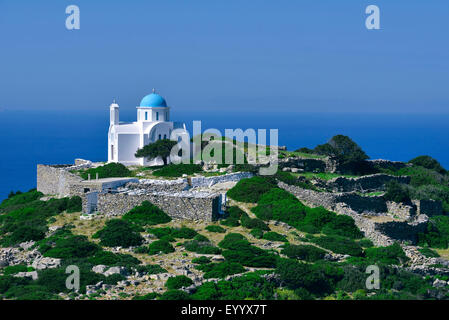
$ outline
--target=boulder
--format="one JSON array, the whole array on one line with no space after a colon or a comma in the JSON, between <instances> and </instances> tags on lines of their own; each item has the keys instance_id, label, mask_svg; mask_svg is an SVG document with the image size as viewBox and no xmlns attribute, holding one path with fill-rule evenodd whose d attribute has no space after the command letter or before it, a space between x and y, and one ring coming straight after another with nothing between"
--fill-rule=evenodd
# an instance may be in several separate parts
<instances>
[{"instance_id":1,"label":"boulder","mask_svg":"<svg viewBox=\"0 0 449 320\"><path fill-rule=\"evenodd\" d=\"M112 267L103 273L105 276L109 276L115 274L120 274L124 276L126 276L128 274L126 268L124 267Z\"/></svg>"},{"instance_id":2,"label":"boulder","mask_svg":"<svg viewBox=\"0 0 449 320\"><path fill-rule=\"evenodd\" d=\"M93 272L103 274L105 270L108 267L104 265L97 265L93 267L92 270Z\"/></svg>"},{"instance_id":3,"label":"boulder","mask_svg":"<svg viewBox=\"0 0 449 320\"><path fill-rule=\"evenodd\" d=\"M42 270L50 268L55 268L60 266L61 264L61 259L45 257L39 257L33 261L32 266L35 270Z\"/></svg>"}]
</instances>

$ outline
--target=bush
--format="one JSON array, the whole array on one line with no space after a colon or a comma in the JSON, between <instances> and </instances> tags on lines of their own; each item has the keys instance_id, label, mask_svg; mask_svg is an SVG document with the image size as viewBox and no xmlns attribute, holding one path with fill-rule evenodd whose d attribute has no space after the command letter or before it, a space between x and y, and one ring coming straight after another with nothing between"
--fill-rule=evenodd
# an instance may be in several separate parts
<instances>
[{"instance_id":1,"label":"bush","mask_svg":"<svg viewBox=\"0 0 449 320\"><path fill-rule=\"evenodd\" d=\"M253 219L251 219L245 212L241 217L241 225L246 228L249 229L256 229L254 228L260 229L266 231L270 230L268 226L261 220L257 218Z\"/></svg>"},{"instance_id":2,"label":"bush","mask_svg":"<svg viewBox=\"0 0 449 320\"><path fill-rule=\"evenodd\" d=\"M430 218L430 222L427 227L426 233L418 233L418 244L421 246L428 246L434 248L447 249L449 241L449 216L435 216Z\"/></svg>"},{"instance_id":3,"label":"bush","mask_svg":"<svg viewBox=\"0 0 449 320\"><path fill-rule=\"evenodd\" d=\"M274 179L265 178L258 176L254 177L240 180L234 187L229 190L227 194L230 198L235 200L248 203L256 203L262 195L270 190L276 186Z\"/></svg>"},{"instance_id":4,"label":"bush","mask_svg":"<svg viewBox=\"0 0 449 320\"><path fill-rule=\"evenodd\" d=\"M401 184L394 180L393 180L387 183L387 190L384 196L385 200L392 201L400 203L400 202L405 203L411 203L410 195L408 190L406 186Z\"/></svg>"},{"instance_id":5,"label":"bush","mask_svg":"<svg viewBox=\"0 0 449 320\"><path fill-rule=\"evenodd\" d=\"M153 234L160 239L164 239L170 241L174 241L175 238L188 239L192 239L199 234L195 230L185 227L177 228L165 227L164 228L160 228L148 229L148 232Z\"/></svg>"},{"instance_id":6,"label":"bush","mask_svg":"<svg viewBox=\"0 0 449 320\"><path fill-rule=\"evenodd\" d=\"M226 262L205 264L198 267L198 269L205 272L204 277L205 279L216 278L224 278L230 275L242 273L246 271L242 265L238 263L225 261Z\"/></svg>"},{"instance_id":7,"label":"bush","mask_svg":"<svg viewBox=\"0 0 449 320\"><path fill-rule=\"evenodd\" d=\"M280 252L290 258L304 260L304 261L313 262L323 259L326 253L326 251L311 245L288 245Z\"/></svg>"},{"instance_id":8,"label":"bush","mask_svg":"<svg viewBox=\"0 0 449 320\"><path fill-rule=\"evenodd\" d=\"M139 246L144 240L140 234L136 232L130 223L125 220L113 219L106 222L106 224L104 228L93 235L94 238L100 238L100 244L105 246L112 247L120 246L125 248L133 246Z\"/></svg>"},{"instance_id":9,"label":"bush","mask_svg":"<svg viewBox=\"0 0 449 320\"><path fill-rule=\"evenodd\" d=\"M104 178L115 177L130 177L132 174L130 170L127 167L120 163L110 163L96 168L92 168L81 172L81 177L84 179L88 179L88 175L90 174L91 178L95 178L97 173L100 179Z\"/></svg>"},{"instance_id":10,"label":"bush","mask_svg":"<svg viewBox=\"0 0 449 320\"><path fill-rule=\"evenodd\" d=\"M161 253L167 254L175 251L174 247L168 241L164 240L159 240L152 242L148 247L148 253L149 255L153 255Z\"/></svg>"},{"instance_id":11,"label":"bush","mask_svg":"<svg viewBox=\"0 0 449 320\"><path fill-rule=\"evenodd\" d=\"M402 248L398 243L393 243L395 244L385 247L377 247L369 248L365 249L365 254L367 259L373 264L377 263L390 264L399 264L403 263L409 259L405 254Z\"/></svg>"},{"instance_id":12,"label":"bush","mask_svg":"<svg viewBox=\"0 0 449 320\"><path fill-rule=\"evenodd\" d=\"M168 271L159 265L145 265L143 266L139 266L136 268L138 272L142 272L146 274L152 275L153 274L165 273Z\"/></svg>"},{"instance_id":13,"label":"bush","mask_svg":"<svg viewBox=\"0 0 449 320\"><path fill-rule=\"evenodd\" d=\"M228 281L222 280L216 283L212 282L204 282L191 297L195 300L243 300L247 299L256 300L264 300L273 299L275 285L257 274L253 273L249 273L239 277L234 278Z\"/></svg>"},{"instance_id":14,"label":"bush","mask_svg":"<svg viewBox=\"0 0 449 320\"><path fill-rule=\"evenodd\" d=\"M190 300L190 296L186 292L179 290L169 290L165 292L159 297L159 300Z\"/></svg>"},{"instance_id":15,"label":"bush","mask_svg":"<svg viewBox=\"0 0 449 320\"><path fill-rule=\"evenodd\" d=\"M336 268L336 267L329 265L311 265L304 263L289 259L280 259L276 268L276 273L279 274L281 281L290 289L295 290L302 288L313 294L320 296L326 295L332 293L335 289L336 284L343 276L343 271Z\"/></svg>"},{"instance_id":16,"label":"bush","mask_svg":"<svg viewBox=\"0 0 449 320\"><path fill-rule=\"evenodd\" d=\"M261 229L255 228L256 229L252 229L250 232L251 235L258 239L261 239L262 238L264 233L263 232Z\"/></svg>"},{"instance_id":17,"label":"bush","mask_svg":"<svg viewBox=\"0 0 449 320\"><path fill-rule=\"evenodd\" d=\"M441 256L435 251L429 248L426 247L424 248L419 249L419 252L423 254L425 257L432 258L437 258Z\"/></svg>"},{"instance_id":18,"label":"bush","mask_svg":"<svg viewBox=\"0 0 449 320\"><path fill-rule=\"evenodd\" d=\"M215 225L210 225L206 227L206 230L210 232L221 233L225 233L226 231L227 230L219 226Z\"/></svg>"},{"instance_id":19,"label":"bush","mask_svg":"<svg viewBox=\"0 0 449 320\"><path fill-rule=\"evenodd\" d=\"M94 265L118 266L136 266L141 263L138 259L128 254L114 253L107 251L101 250L87 260Z\"/></svg>"},{"instance_id":20,"label":"bush","mask_svg":"<svg viewBox=\"0 0 449 320\"><path fill-rule=\"evenodd\" d=\"M271 232L267 232L263 235L263 239L273 241L287 242L287 238L285 236L275 232L273 232L269 231Z\"/></svg>"},{"instance_id":21,"label":"bush","mask_svg":"<svg viewBox=\"0 0 449 320\"><path fill-rule=\"evenodd\" d=\"M201 166L196 164L170 164L162 168L154 171L153 174L154 176L169 177L180 177L184 174L189 175L193 175L194 173L198 173L203 171Z\"/></svg>"},{"instance_id":22,"label":"bush","mask_svg":"<svg viewBox=\"0 0 449 320\"><path fill-rule=\"evenodd\" d=\"M200 257L192 259L192 263L199 264L207 264L211 262L210 258L204 256L200 256Z\"/></svg>"},{"instance_id":23,"label":"bush","mask_svg":"<svg viewBox=\"0 0 449 320\"><path fill-rule=\"evenodd\" d=\"M433 170L439 173L444 174L446 173L446 171L437 160L429 156L425 155L421 156L419 156L409 161L409 163L410 163L414 165L423 167L427 169Z\"/></svg>"},{"instance_id":24,"label":"bush","mask_svg":"<svg viewBox=\"0 0 449 320\"><path fill-rule=\"evenodd\" d=\"M240 224L239 219L229 217L229 218L219 221L221 222L219 223L225 226L231 227L235 227L240 226Z\"/></svg>"},{"instance_id":25,"label":"bush","mask_svg":"<svg viewBox=\"0 0 449 320\"><path fill-rule=\"evenodd\" d=\"M247 244L239 247L228 250L223 251L222 254L228 262L234 262L239 263L245 266L252 267L266 267L270 268L275 266L276 264L277 257L267 251L251 245Z\"/></svg>"},{"instance_id":26,"label":"bush","mask_svg":"<svg viewBox=\"0 0 449 320\"><path fill-rule=\"evenodd\" d=\"M242 235L238 233L228 233L224 238L218 245L220 247L226 249L236 249L242 246L248 245L249 243L247 239Z\"/></svg>"},{"instance_id":27,"label":"bush","mask_svg":"<svg viewBox=\"0 0 449 320\"><path fill-rule=\"evenodd\" d=\"M39 251L46 257L65 259L74 258L86 258L94 255L101 249L95 243L89 242L86 236L78 235L73 235L70 231L65 228L62 228L55 232L55 234L48 238L42 240L38 242L39 246Z\"/></svg>"},{"instance_id":28,"label":"bush","mask_svg":"<svg viewBox=\"0 0 449 320\"><path fill-rule=\"evenodd\" d=\"M43 193L39 192L35 189L33 189L28 192L24 193L23 193L19 191L16 193L10 193L8 199L3 200L1 204L0 205L0 209L15 206L32 202L39 199L44 196Z\"/></svg>"},{"instance_id":29,"label":"bush","mask_svg":"<svg viewBox=\"0 0 449 320\"><path fill-rule=\"evenodd\" d=\"M193 281L189 278L188 277L183 275L178 275L180 276L171 277L167 280L165 286L169 289L179 289L183 287L187 287L193 284Z\"/></svg>"},{"instance_id":30,"label":"bush","mask_svg":"<svg viewBox=\"0 0 449 320\"><path fill-rule=\"evenodd\" d=\"M148 201L143 201L141 205L134 208L125 214L122 218L124 220L135 223L139 225L153 225L165 223L170 222L172 219L163 211Z\"/></svg>"},{"instance_id":31,"label":"bush","mask_svg":"<svg viewBox=\"0 0 449 320\"><path fill-rule=\"evenodd\" d=\"M184 243L184 246L187 251L194 252L200 254L220 254L221 250L213 245L213 244L207 241L208 242L201 242L196 240L192 240Z\"/></svg>"},{"instance_id":32,"label":"bush","mask_svg":"<svg viewBox=\"0 0 449 320\"><path fill-rule=\"evenodd\" d=\"M360 245L354 241L350 239L341 236L333 235L331 236L327 236L315 237L311 238L311 241L316 244L335 253L343 254L347 254L353 256L363 256L363 251Z\"/></svg>"},{"instance_id":33,"label":"bush","mask_svg":"<svg viewBox=\"0 0 449 320\"><path fill-rule=\"evenodd\" d=\"M25 265L16 265L12 266L8 266L3 269L4 276L5 275L11 275L16 274L20 272L25 272L29 271L27 266Z\"/></svg>"}]
</instances>

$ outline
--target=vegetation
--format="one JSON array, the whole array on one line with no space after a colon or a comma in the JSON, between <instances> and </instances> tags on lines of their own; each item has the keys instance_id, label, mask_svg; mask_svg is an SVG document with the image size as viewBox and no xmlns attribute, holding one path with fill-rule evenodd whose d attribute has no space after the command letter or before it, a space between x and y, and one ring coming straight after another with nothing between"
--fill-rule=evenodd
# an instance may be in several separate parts
<instances>
[{"instance_id":1,"label":"vegetation","mask_svg":"<svg viewBox=\"0 0 449 320\"><path fill-rule=\"evenodd\" d=\"M146 158L150 160L159 157L161 157L165 165L167 165L167 159L170 155L172 149L178 142L167 139L160 139L153 143L146 145L141 149L137 150L135 157L140 158Z\"/></svg>"},{"instance_id":2,"label":"vegetation","mask_svg":"<svg viewBox=\"0 0 449 320\"><path fill-rule=\"evenodd\" d=\"M387 185L387 190L384 196L385 199L389 201L408 203L412 203L411 202L409 191L405 185L403 185L399 184L396 180L391 180Z\"/></svg>"},{"instance_id":3,"label":"vegetation","mask_svg":"<svg viewBox=\"0 0 449 320\"><path fill-rule=\"evenodd\" d=\"M134 228L132 224L125 220L118 219L114 219L107 221L105 227L93 235L93 238L100 238L100 244L104 246L113 247L119 246L124 247L139 246L143 241L142 236L137 232L135 226Z\"/></svg>"},{"instance_id":4,"label":"vegetation","mask_svg":"<svg viewBox=\"0 0 449 320\"><path fill-rule=\"evenodd\" d=\"M303 260L309 262L314 262L323 259L326 253L326 251L311 245L287 245L282 249L281 253L285 255L290 258L295 259Z\"/></svg>"},{"instance_id":5,"label":"vegetation","mask_svg":"<svg viewBox=\"0 0 449 320\"><path fill-rule=\"evenodd\" d=\"M159 240L152 242L148 247L148 254L151 255L159 254L160 253L167 254L175 251L174 247L168 241L164 240Z\"/></svg>"},{"instance_id":6,"label":"vegetation","mask_svg":"<svg viewBox=\"0 0 449 320\"><path fill-rule=\"evenodd\" d=\"M97 174L100 179L104 178L115 177L128 177L133 176L131 172L127 167L120 163L111 163L95 168L91 168L80 172L81 177L87 180L90 174L91 179L95 179Z\"/></svg>"},{"instance_id":7,"label":"vegetation","mask_svg":"<svg viewBox=\"0 0 449 320\"><path fill-rule=\"evenodd\" d=\"M226 262L216 263L202 264L196 268L205 272L204 277L205 279L214 278L224 278L229 275L237 274L242 273L246 271L244 267L240 264L235 262L231 262L225 261Z\"/></svg>"},{"instance_id":8,"label":"vegetation","mask_svg":"<svg viewBox=\"0 0 449 320\"><path fill-rule=\"evenodd\" d=\"M205 229L210 232L219 233L225 233L226 231L227 230L219 226L215 225L210 225L205 228Z\"/></svg>"},{"instance_id":9,"label":"vegetation","mask_svg":"<svg viewBox=\"0 0 449 320\"><path fill-rule=\"evenodd\" d=\"M169 289L179 289L183 287L187 287L193 284L193 281L189 278L187 276L181 275L180 276L170 277L166 282L166 287Z\"/></svg>"},{"instance_id":10,"label":"vegetation","mask_svg":"<svg viewBox=\"0 0 449 320\"><path fill-rule=\"evenodd\" d=\"M196 173L202 172L202 169L200 165L194 164L169 164L160 169L155 170L153 173L154 176L165 177L180 177L185 174L188 175L192 175Z\"/></svg>"},{"instance_id":11,"label":"vegetation","mask_svg":"<svg viewBox=\"0 0 449 320\"><path fill-rule=\"evenodd\" d=\"M142 226L147 225L153 225L165 223L170 222L172 219L163 211L148 201L143 201L141 205L135 207L124 215L123 215L122 219Z\"/></svg>"},{"instance_id":12,"label":"vegetation","mask_svg":"<svg viewBox=\"0 0 449 320\"><path fill-rule=\"evenodd\" d=\"M446 171L437 160L429 156L425 155L421 156L419 156L409 161L409 163L410 163L416 166L420 166L437 172L441 174L445 174L447 172Z\"/></svg>"},{"instance_id":13,"label":"vegetation","mask_svg":"<svg viewBox=\"0 0 449 320\"><path fill-rule=\"evenodd\" d=\"M271 231L263 234L263 239L273 241L287 242L287 238L284 235Z\"/></svg>"},{"instance_id":14,"label":"vegetation","mask_svg":"<svg viewBox=\"0 0 449 320\"><path fill-rule=\"evenodd\" d=\"M233 188L228 191L227 195L232 199L237 201L254 203L258 201L260 197L274 187L275 187L275 180L258 176L254 177L240 180Z\"/></svg>"}]
</instances>

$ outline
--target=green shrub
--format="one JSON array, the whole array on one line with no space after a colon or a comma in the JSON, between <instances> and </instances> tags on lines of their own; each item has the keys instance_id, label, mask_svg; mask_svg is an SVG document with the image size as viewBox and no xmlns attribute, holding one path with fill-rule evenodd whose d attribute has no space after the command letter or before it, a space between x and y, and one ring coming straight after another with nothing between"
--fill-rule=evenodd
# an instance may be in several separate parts
<instances>
[{"instance_id":1,"label":"green shrub","mask_svg":"<svg viewBox=\"0 0 449 320\"><path fill-rule=\"evenodd\" d=\"M180 177L184 174L189 175L193 175L194 173L198 173L203 171L201 166L196 164L170 164L162 168L154 171L153 174L154 176L169 177Z\"/></svg>"},{"instance_id":2,"label":"green shrub","mask_svg":"<svg viewBox=\"0 0 449 320\"><path fill-rule=\"evenodd\" d=\"M94 243L88 241L87 236L77 235L73 235L70 231L65 228L56 231L55 234L48 238L42 240L38 242L39 246L39 251L46 257L65 259L74 258L84 258L92 256L99 252L100 250L99 246Z\"/></svg>"},{"instance_id":3,"label":"green shrub","mask_svg":"<svg viewBox=\"0 0 449 320\"><path fill-rule=\"evenodd\" d=\"M227 261L239 263L245 266L252 267L274 267L276 264L277 257L267 251L248 244L241 247L223 251L222 254Z\"/></svg>"},{"instance_id":4,"label":"green shrub","mask_svg":"<svg viewBox=\"0 0 449 320\"><path fill-rule=\"evenodd\" d=\"M439 248L444 249L448 248L449 238L449 216L435 216L430 218L430 222L427 227L426 233L418 233L418 242L420 246L428 246L432 248Z\"/></svg>"},{"instance_id":5,"label":"green shrub","mask_svg":"<svg viewBox=\"0 0 449 320\"><path fill-rule=\"evenodd\" d=\"M424 248L420 248L419 251L421 253L425 256L429 258L437 258L441 256L435 251L429 248L425 247Z\"/></svg>"},{"instance_id":6,"label":"green shrub","mask_svg":"<svg viewBox=\"0 0 449 320\"><path fill-rule=\"evenodd\" d=\"M93 235L94 238L100 238L100 244L105 246L112 247L120 246L125 248L133 246L139 246L144 240L140 234L135 231L135 230L129 222L125 220L115 219L107 221L105 227Z\"/></svg>"},{"instance_id":7,"label":"green shrub","mask_svg":"<svg viewBox=\"0 0 449 320\"><path fill-rule=\"evenodd\" d=\"M176 228L166 227L162 227L164 228L158 228L148 229L148 232L153 234L160 239L164 239L168 241L174 241L175 238L188 239L193 239L198 233L194 230L186 227Z\"/></svg>"},{"instance_id":8,"label":"green shrub","mask_svg":"<svg viewBox=\"0 0 449 320\"><path fill-rule=\"evenodd\" d=\"M246 228L249 229L256 229L254 228L260 229L266 231L270 230L268 226L261 220L257 218L251 219L245 212L241 217L241 225Z\"/></svg>"},{"instance_id":9,"label":"green shrub","mask_svg":"<svg viewBox=\"0 0 449 320\"><path fill-rule=\"evenodd\" d=\"M138 272L142 272L146 274L152 275L153 274L165 273L168 271L159 265L145 265L143 266L139 266L136 268Z\"/></svg>"},{"instance_id":10,"label":"green shrub","mask_svg":"<svg viewBox=\"0 0 449 320\"><path fill-rule=\"evenodd\" d=\"M141 263L138 259L128 254L114 253L107 251L102 250L98 252L93 256L88 258L88 262L92 263L94 265L118 266L136 266Z\"/></svg>"},{"instance_id":11,"label":"green shrub","mask_svg":"<svg viewBox=\"0 0 449 320\"><path fill-rule=\"evenodd\" d=\"M191 240L191 241L186 242L185 241L184 246L187 251L194 252L200 254L220 254L221 250L213 245L212 243L208 241L204 242L195 240Z\"/></svg>"},{"instance_id":12,"label":"green shrub","mask_svg":"<svg viewBox=\"0 0 449 320\"><path fill-rule=\"evenodd\" d=\"M158 298L159 296L160 298L160 294L159 294L155 292L151 292L151 293L146 294L142 296L137 295L133 297L132 301L133 300L153 300Z\"/></svg>"},{"instance_id":13,"label":"green shrub","mask_svg":"<svg viewBox=\"0 0 449 320\"><path fill-rule=\"evenodd\" d=\"M205 236L201 234L197 234L194 238L194 240L198 241L199 242L210 242L208 238Z\"/></svg>"},{"instance_id":14,"label":"green shrub","mask_svg":"<svg viewBox=\"0 0 449 320\"><path fill-rule=\"evenodd\" d=\"M253 228L250 232L251 235L258 239L261 239L263 237L264 233L261 229L255 228L254 230Z\"/></svg>"},{"instance_id":15,"label":"green shrub","mask_svg":"<svg viewBox=\"0 0 449 320\"><path fill-rule=\"evenodd\" d=\"M127 167L120 163L111 163L95 168L91 168L87 170L81 172L81 177L84 179L88 179L88 175L90 174L91 178L96 178L96 176L97 172L100 179L104 178L115 177L129 177L133 174L131 172Z\"/></svg>"},{"instance_id":16,"label":"green shrub","mask_svg":"<svg viewBox=\"0 0 449 320\"><path fill-rule=\"evenodd\" d=\"M394 180L393 180L387 183L387 190L385 194L384 193L384 198L389 201L408 203L411 203L410 195L408 190L406 186L401 184Z\"/></svg>"},{"instance_id":17,"label":"green shrub","mask_svg":"<svg viewBox=\"0 0 449 320\"><path fill-rule=\"evenodd\" d=\"M202 265L197 269L199 269L205 272L204 277L205 279L216 278L224 278L230 275L242 273L246 271L242 265L238 263L225 261L220 263L211 263Z\"/></svg>"},{"instance_id":18,"label":"green shrub","mask_svg":"<svg viewBox=\"0 0 449 320\"><path fill-rule=\"evenodd\" d=\"M168 241L164 240L159 240L152 242L148 247L148 253L149 255L153 255L161 253L167 254L175 251L174 247Z\"/></svg>"},{"instance_id":19,"label":"green shrub","mask_svg":"<svg viewBox=\"0 0 449 320\"><path fill-rule=\"evenodd\" d=\"M333 235L328 236L314 237L310 239L314 243L318 244L319 246L332 251L332 252L342 254L347 254L353 256L362 256L363 251L360 245L353 240L341 236Z\"/></svg>"},{"instance_id":20,"label":"green shrub","mask_svg":"<svg viewBox=\"0 0 449 320\"><path fill-rule=\"evenodd\" d=\"M26 272L28 271L28 267L25 265L16 265L12 266L8 266L3 269L4 276L5 275L11 275L16 274L20 272Z\"/></svg>"},{"instance_id":21,"label":"green shrub","mask_svg":"<svg viewBox=\"0 0 449 320\"><path fill-rule=\"evenodd\" d=\"M225 233L226 231L227 230L219 226L215 225L210 225L205 228L205 229L209 231L210 232L221 233Z\"/></svg>"},{"instance_id":22,"label":"green shrub","mask_svg":"<svg viewBox=\"0 0 449 320\"><path fill-rule=\"evenodd\" d=\"M228 281L222 280L216 283L212 282L204 282L191 297L195 300L243 300L247 299L256 300L264 300L273 299L275 285L257 274L253 273L249 273L239 277L234 278Z\"/></svg>"},{"instance_id":23,"label":"green shrub","mask_svg":"<svg viewBox=\"0 0 449 320\"><path fill-rule=\"evenodd\" d=\"M228 233L220 243L218 243L218 246L225 249L236 249L242 246L249 245L249 243L247 239L242 235L238 233Z\"/></svg>"},{"instance_id":24,"label":"green shrub","mask_svg":"<svg viewBox=\"0 0 449 320\"><path fill-rule=\"evenodd\" d=\"M165 292L159 297L159 300L190 300L190 296L186 292L179 290L169 290Z\"/></svg>"},{"instance_id":25,"label":"green shrub","mask_svg":"<svg viewBox=\"0 0 449 320\"><path fill-rule=\"evenodd\" d=\"M326 251L311 245L288 245L280 252L290 258L304 260L304 261L313 262L323 259L326 253Z\"/></svg>"},{"instance_id":26,"label":"green shrub","mask_svg":"<svg viewBox=\"0 0 449 320\"><path fill-rule=\"evenodd\" d=\"M361 239L358 242L360 246L365 248L369 248L374 246L373 242L369 239L365 238Z\"/></svg>"},{"instance_id":27,"label":"green shrub","mask_svg":"<svg viewBox=\"0 0 449 320\"><path fill-rule=\"evenodd\" d=\"M377 247L369 248L365 249L365 253L366 257L370 262L370 263L397 264L403 263L409 259L405 254L402 248L397 242L391 245L386 247Z\"/></svg>"},{"instance_id":28,"label":"green shrub","mask_svg":"<svg viewBox=\"0 0 449 320\"><path fill-rule=\"evenodd\" d=\"M283 235L275 232L269 231L271 232L267 232L263 235L263 239L273 241L287 242L287 238Z\"/></svg>"},{"instance_id":29,"label":"green shrub","mask_svg":"<svg viewBox=\"0 0 449 320\"><path fill-rule=\"evenodd\" d=\"M409 163L410 163L414 165L423 167L427 169L433 170L439 173L444 174L446 173L446 171L437 160L429 156L425 155L421 156L419 156L409 161Z\"/></svg>"},{"instance_id":30,"label":"green shrub","mask_svg":"<svg viewBox=\"0 0 449 320\"><path fill-rule=\"evenodd\" d=\"M172 219L163 211L148 201L143 201L141 205L134 208L125 214L122 218L124 220L135 223L139 225L153 225L165 223L170 222Z\"/></svg>"},{"instance_id":31,"label":"green shrub","mask_svg":"<svg viewBox=\"0 0 449 320\"><path fill-rule=\"evenodd\" d=\"M193 282L189 277L182 275L178 275L180 276L171 277L167 280L165 286L169 289L179 289L183 287L187 287L193 284Z\"/></svg>"},{"instance_id":32,"label":"green shrub","mask_svg":"<svg viewBox=\"0 0 449 320\"><path fill-rule=\"evenodd\" d=\"M43 193L39 192L35 189L33 189L28 192L24 193L23 193L19 191L18 192L14 194L10 193L10 195L7 199L3 200L1 204L0 205L0 209L15 206L32 202L39 199L44 196Z\"/></svg>"},{"instance_id":33,"label":"green shrub","mask_svg":"<svg viewBox=\"0 0 449 320\"><path fill-rule=\"evenodd\" d=\"M235 186L228 191L227 195L232 199L243 202L252 203L256 203L263 194L267 192L271 189L276 186L274 179L265 178L257 176L254 177L240 180Z\"/></svg>"},{"instance_id":34,"label":"green shrub","mask_svg":"<svg viewBox=\"0 0 449 320\"><path fill-rule=\"evenodd\" d=\"M192 263L199 264L207 264L211 262L210 258L204 256L200 256L200 257L192 259Z\"/></svg>"}]
</instances>

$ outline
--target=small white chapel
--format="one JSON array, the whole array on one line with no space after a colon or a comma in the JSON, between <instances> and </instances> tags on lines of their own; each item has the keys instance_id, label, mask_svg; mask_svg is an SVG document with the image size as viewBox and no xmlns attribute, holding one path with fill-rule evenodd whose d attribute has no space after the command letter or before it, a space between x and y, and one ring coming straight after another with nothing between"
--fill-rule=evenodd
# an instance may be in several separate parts
<instances>
[{"instance_id":1,"label":"small white chapel","mask_svg":"<svg viewBox=\"0 0 449 320\"><path fill-rule=\"evenodd\" d=\"M114 101L110 106L110 123L108 135L108 163L115 162L121 163L125 165L142 165L146 166L163 165L163 161L161 157L154 159L136 158L135 154L137 150L142 148L146 145L162 139L169 139L172 131L176 129L181 129L186 130L185 124L181 122L174 122L170 121L170 108L163 97L156 93L154 89L152 93L145 96L137 107L137 121L133 122L119 122L119 105Z\"/></svg>"}]
</instances>

